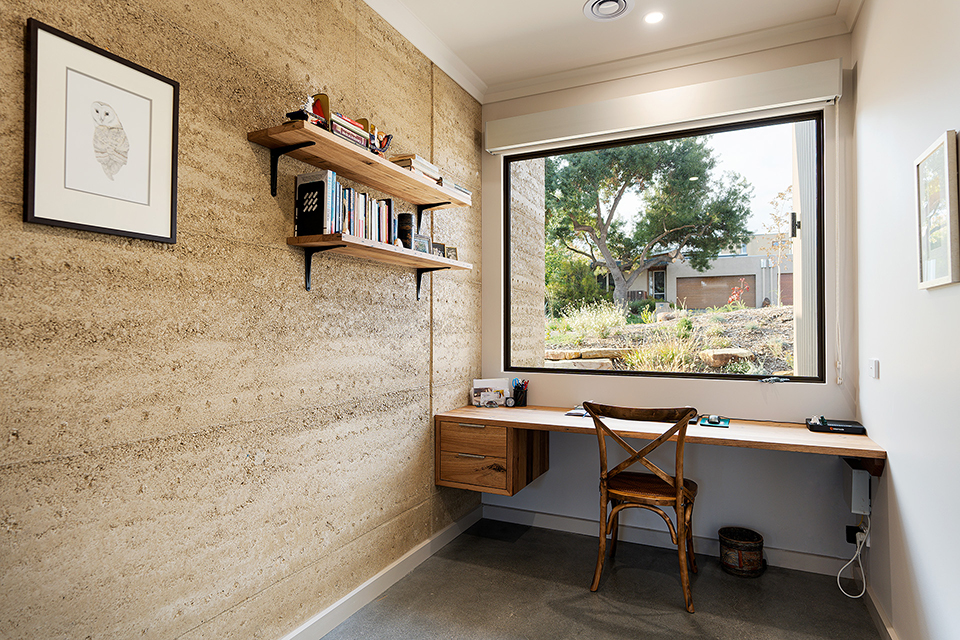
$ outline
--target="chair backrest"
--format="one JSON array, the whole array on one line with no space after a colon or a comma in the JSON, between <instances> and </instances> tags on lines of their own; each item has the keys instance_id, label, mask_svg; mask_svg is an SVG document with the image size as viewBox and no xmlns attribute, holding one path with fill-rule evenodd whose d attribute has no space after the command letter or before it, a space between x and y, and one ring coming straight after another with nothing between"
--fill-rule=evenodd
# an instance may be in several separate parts
<instances>
[{"instance_id":1,"label":"chair backrest","mask_svg":"<svg viewBox=\"0 0 960 640\"><path fill-rule=\"evenodd\" d=\"M640 463L663 480L675 488L678 502L685 490L683 484L683 452L688 422L697 415L697 410L691 407L673 408L637 408L598 404L584 401L582 405L593 418L599 443L601 474L601 482L605 482L636 463ZM611 419L651 422L673 422L674 424L641 449L637 450L615 432L604 422L604 418ZM676 434L676 455L674 473L669 474L645 457ZM609 436L628 452L628 458L612 469L608 469L605 436Z\"/></svg>"}]
</instances>

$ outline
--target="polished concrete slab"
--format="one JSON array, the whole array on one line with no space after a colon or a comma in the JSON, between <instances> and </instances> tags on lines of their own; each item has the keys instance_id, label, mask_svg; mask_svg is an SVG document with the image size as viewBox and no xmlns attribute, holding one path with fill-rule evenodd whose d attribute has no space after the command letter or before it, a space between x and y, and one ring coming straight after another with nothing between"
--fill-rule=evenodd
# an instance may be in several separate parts
<instances>
[{"instance_id":1,"label":"polished concrete slab","mask_svg":"<svg viewBox=\"0 0 960 640\"><path fill-rule=\"evenodd\" d=\"M874 640L880 638L863 601L848 598L839 591L833 577L771 567L757 579L740 578L724 573L716 557L698 556L699 573L693 576L695 615L685 612L675 551L625 543L621 544L612 563L608 557L598 593L588 591L596 559L596 538L487 520L482 520L327 635L324 640L355 639L482 640L589 638L593 639L686 638L797 640L833 639Z\"/></svg>"}]
</instances>

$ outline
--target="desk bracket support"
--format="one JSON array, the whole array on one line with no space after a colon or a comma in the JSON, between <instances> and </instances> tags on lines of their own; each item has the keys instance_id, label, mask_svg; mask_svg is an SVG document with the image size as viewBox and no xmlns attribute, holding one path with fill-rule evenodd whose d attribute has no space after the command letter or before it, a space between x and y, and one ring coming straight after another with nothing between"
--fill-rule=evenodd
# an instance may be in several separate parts
<instances>
[{"instance_id":1,"label":"desk bracket support","mask_svg":"<svg viewBox=\"0 0 960 640\"><path fill-rule=\"evenodd\" d=\"M420 300L421 294L421 282L423 274L429 272L441 270L449 268L450 267L434 267L432 268L417 268L416 273L416 292L417 300Z\"/></svg>"},{"instance_id":2,"label":"desk bracket support","mask_svg":"<svg viewBox=\"0 0 960 640\"><path fill-rule=\"evenodd\" d=\"M271 195L275 197L277 195L278 165L279 158L283 155L302 148L315 145L314 141L305 141L291 145L273 148L270 149L271 163Z\"/></svg>"},{"instance_id":3,"label":"desk bracket support","mask_svg":"<svg viewBox=\"0 0 960 640\"><path fill-rule=\"evenodd\" d=\"M451 204L449 201L447 202L442 202L438 203L417 205L417 218L416 233L420 233L420 228L422 219L422 215L424 211L429 210Z\"/></svg>"},{"instance_id":4,"label":"desk bracket support","mask_svg":"<svg viewBox=\"0 0 960 640\"><path fill-rule=\"evenodd\" d=\"M331 245L333 246L315 247L304 247L305 255L305 289L310 292L311 289L311 278L312 256L316 253L344 247L347 245Z\"/></svg>"},{"instance_id":5,"label":"desk bracket support","mask_svg":"<svg viewBox=\"0 0 960 640\"><path fill-rule=\"evenodd\" d=\"M885 467L886 459L868 458L841 457L852 469L859 470L864 470L870 473L871 476L877 477L881 476Z\"/></svg>"}]
</instances>

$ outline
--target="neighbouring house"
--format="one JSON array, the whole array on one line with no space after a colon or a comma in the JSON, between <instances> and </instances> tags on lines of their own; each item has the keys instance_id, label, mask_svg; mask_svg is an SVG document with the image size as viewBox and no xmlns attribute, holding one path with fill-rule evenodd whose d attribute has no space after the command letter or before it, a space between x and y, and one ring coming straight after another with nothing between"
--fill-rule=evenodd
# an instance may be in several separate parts
<instances>
[{"instance_id":1,"label":"neighbouring house","mask_svg":"<svg viewBox=\"0 0 960 640\"><path fill-rule=\"evenodd\" d=\"M765 300L770 304L793 305L793 240L773 234L755 234L751 240L736 251L722 254L714 261L708 271L700 273L685 260L649 269L646 277L641 276L630 291L629 299L653 298L678 303L689 309L702 309L727 304L734 287L747 287L741 300L747 307L762 307ZM778 242L782 244L778 260Z\"/></svg>"}]
</instances>

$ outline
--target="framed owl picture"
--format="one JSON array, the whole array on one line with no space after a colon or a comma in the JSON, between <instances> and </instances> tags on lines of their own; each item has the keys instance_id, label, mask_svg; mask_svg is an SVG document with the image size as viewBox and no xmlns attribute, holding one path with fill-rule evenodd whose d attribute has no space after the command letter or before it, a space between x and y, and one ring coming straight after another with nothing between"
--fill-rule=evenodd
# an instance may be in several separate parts
<instances>
[{"instance_id":1,"label":"framed owl picture","mask_svg":"<svg viewBox=\"0 0 960 640\"><path fill-rule=\"evenodd\" d=\"M31 18L27 23L28 67L26 81L26 137L24 221L175 244L176 238L179 83Z\"/></svg>"}]
</instances>

